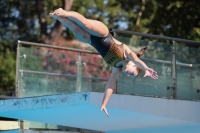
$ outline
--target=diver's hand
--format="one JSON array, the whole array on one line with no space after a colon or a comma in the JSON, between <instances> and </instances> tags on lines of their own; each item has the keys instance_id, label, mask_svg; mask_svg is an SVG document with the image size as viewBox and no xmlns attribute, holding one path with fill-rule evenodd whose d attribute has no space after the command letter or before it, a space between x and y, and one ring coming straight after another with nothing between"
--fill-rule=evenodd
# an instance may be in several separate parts
<instances>
[{"instance_id":1,"label":"diver's hand","mask_svg":"<svg viewBox=\"0 0 200 133\"><path fill-rule=\"evenodd\" d=\"M158 79L158 77L157 72L150 68L146 68L145 74L144 77L149 76L154 79L156 79L154 80Z\"/></svg>"},{"instance_id":2,"label":"diver's hand","mask_svg":"<svg viewBox=\"0 0 200 133\"><path fill-rule=\"evenodd\" d=\"M101 112L103 110L108 117L110 116L107 111L106 107L102 105L101 108Z\"/></svg>"}]
</instances>

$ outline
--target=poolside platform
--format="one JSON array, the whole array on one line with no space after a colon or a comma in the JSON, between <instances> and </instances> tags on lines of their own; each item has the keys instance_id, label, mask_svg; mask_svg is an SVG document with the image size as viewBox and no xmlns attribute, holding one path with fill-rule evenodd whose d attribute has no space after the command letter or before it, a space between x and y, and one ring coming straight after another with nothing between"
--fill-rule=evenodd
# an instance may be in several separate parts
<instances>
[{"instance_id":1,"label":"poolside platform","mask_svg":"<svg viewBox=\"0 0 200 133\"><path fill-rule=\"evenodd\" d=\"M200 129L200 102L170 99L147 97L113 94L108 104L107 109L111 117L107 117L104 112L100 111L100 107L103 97L103 93L93 92L82 92L80 93L68 93L55 95L43 96L24 98L5 100L0 100L0 116L4 117L13 118L21 120L28 120L59 125L73 127L78 127L83 129L87 129L106 132L107 133L121 132L126 133L130 133L134 132L141 133L145 133L149 132L156 133L174 132L189 133L199 133Z\"/></svg>"}]
</instances>

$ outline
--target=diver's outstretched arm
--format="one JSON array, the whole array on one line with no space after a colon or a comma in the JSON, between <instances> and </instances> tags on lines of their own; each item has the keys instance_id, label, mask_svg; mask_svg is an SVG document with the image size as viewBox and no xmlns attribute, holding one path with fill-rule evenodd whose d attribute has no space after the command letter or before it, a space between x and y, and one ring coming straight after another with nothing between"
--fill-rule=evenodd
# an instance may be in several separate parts
<instances>
[{"instance_id":1,"label":"diver's outstretched arm","mask_svg":"<svg viewBox=\"0 0 200 133\"><path fill-rule=\"evenodd\" d=\"M107 83L105 92L101 107L101 111L103 110L106 114L108 117L109 115L106 108L107 102L109 101L110 97L115 89L116 82L118 77L121 72L121 68L117 68L113 67L113 68L108 81Z\"/></svg>"},{"instance_id":2,"label":"diver's outstretched arm","mask_svg":"<svg viewBox=\"0 0 200 133\"><path fill-rule=\"evenodd\" d=\"M149 76L154 79L158 79L158 77L157 72L147 66L143 61L139 59L135 53L131 51L129 47L125 45L125 54L129 59L129 60L133 61L136 65L142 69L143 69L143 70L145 73L144 77Z\"/></svg>"}]
</instances>

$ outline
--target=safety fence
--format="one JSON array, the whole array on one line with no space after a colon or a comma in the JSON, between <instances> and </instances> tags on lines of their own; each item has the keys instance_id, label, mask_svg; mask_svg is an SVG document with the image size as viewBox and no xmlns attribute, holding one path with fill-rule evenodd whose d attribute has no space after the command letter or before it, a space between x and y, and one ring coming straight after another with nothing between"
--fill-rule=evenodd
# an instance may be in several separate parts
<instances>
[{"instance_id":1,"label":"safety fence","mask_svg":"<svg viewBox=\"0 0 200 133\"><path fill-rule=\"evenodd\" d=\"M81 92L85 91L104 92L107 81L108 80L111 68L107 65L97 52L57 46L54 46L46 44L35 43L22 41L18 41L17 56L16 87L16 97L25 97L47 95L62 93ZM141 58L148 66L158 72L159 78L158 80L154 80L148 77L143 79L143 74L133 79L126 76L122 73L117 81L116 88L116 93L121 94L135 95L156 97L191 100L200 100L200 47L199 42L189 40L167 37L145 34L127 31L122 31L113 29L116 38L130 47L135 52L146 45L149 49ZM143 39L136 39L129 37L124 37L118 33L147 37L167 40L172 43L166 43L151 41ZM192 45L186 45L184 44L194 44Z\"/></svg>"}]
</instances>

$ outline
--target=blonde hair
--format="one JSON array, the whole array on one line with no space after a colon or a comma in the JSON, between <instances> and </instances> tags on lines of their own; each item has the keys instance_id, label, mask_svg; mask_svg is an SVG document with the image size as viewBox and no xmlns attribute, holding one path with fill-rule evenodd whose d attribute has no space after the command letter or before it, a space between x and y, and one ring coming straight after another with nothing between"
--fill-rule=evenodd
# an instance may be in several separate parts
<instances>
[{"instance_id":1,"label":"blonde hair","mask_svg":"<svg viewBox=\"0 0 200 133\"><path fill-rule=\"evenodd\" d=\"M148 47L145 47L143 48L136 53L136 54L138 58L144 54L146 52L147 48ZM138 75L136 77L142 72L142 69L138 67L136 68L138 72Z\"/></svg>"}]
</instances>

